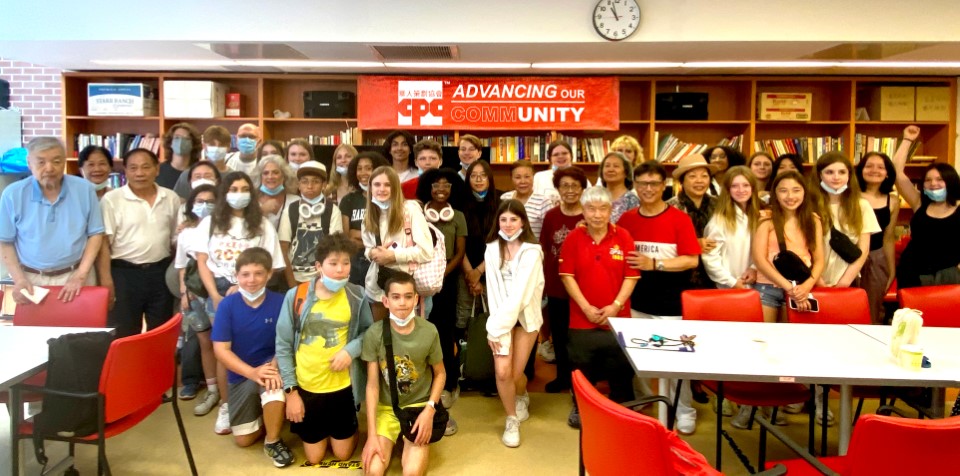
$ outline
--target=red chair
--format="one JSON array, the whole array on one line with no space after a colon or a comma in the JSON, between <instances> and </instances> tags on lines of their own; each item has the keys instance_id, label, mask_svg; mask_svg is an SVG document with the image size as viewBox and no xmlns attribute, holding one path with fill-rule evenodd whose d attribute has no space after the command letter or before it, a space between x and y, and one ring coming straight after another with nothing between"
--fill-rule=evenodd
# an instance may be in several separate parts
<instances>
[{"instance_id":1,"label":"red chair","mask_svg":"<svg viewBox=\"0 0 960 476\"><path fill-rule=\"evenodd\" d=\"M960 285L939 285L908 288L899 290L900 308L912 308L922 312L923 326L928 327L960 327L960 314L958 310L960 306Z\"/></svg>"},{"instance_id":2,"label":"red chair","mask_svg":"<svg viewBox=\"0 0 960 476\"><path fill-rule=\"evenodd\" d=\"M581 417L580 453L580 464L581 474L588 473L592 476L620 476L625 475L646 476L658 476L682 474L719 475L718 471L713 470L706 459L672 431L668 430L654 418L630 410L610 400L601 394L578 369L572 373L572 386ZM783 468L774 468L761 475L783 474Z\"/></svg>"},{"instance_id":3,"label":"red chair","mask_svg":"<svg viewBox=\"0 0 960 476\"><path fill-rule=\"evenodd\" d=\"M45 286L51 291L40 304L26 304L16 306L13 319L13 325L18 326L82 327L99 328L106 327L108 314L109 300L109 291L107 287L93 286L86 286L82 288L80 293L69 304L56 299L63 286ZM46 379L46 372L40 372L24 380L25 384L35 386L43 386ZM24 394L21 400L27 402L40 401L41 397L35 394ZM1 392L0 397L0 403L8 403L8 392Z\"/></svg>"},{"instance_id":4,"label":"red chair","mask_svg":"<svg viewBox=\"0 0 960 476\"><path fill-rule=\"evenodd\" d=\"M69 442L70 457L74 455L74 444L97 444L99 449L98 463L99 473L110 474L105 448L105 440L131 429L150 415L163 403L171 402L192 474L196 476L197 472L175 396L167 399L164 393L176 388L175 354L182 316L178 314L161 326L142 334L117 339L112 342L103 365L98 391L95 396L81 396L77 398L96 398L99 403L99 432L88 436L80 437L43 436L43 439ZM21 389L42 393L48 392L45 388L18 384L12 388L11 417L19 429L12 437L13 447L18 449L19 440L32 438L33 426L31 421L20 421L19 400ZM13 451L13 466L17 475L19 451Z\"/></svg>"},{"instance_id":5,"label":"red chair","mask_svg":"<svg viewBox=\"0 0 960 476\"><path fill-rule=\"evenodd\" d=\"M861 418L854 430L847 455L816 459L803 452L799 452L801 459L770 463L770 465L784 464L789 475L805 475L838 474L844 476L947 474L960 468L960 453L955 450L960 437L960 417L935 420L921 420L869 414ZM818 463L825 466L828 471L819 470L812 465Z\"/></svg>"},{"instance_id":6,"label":"red chair","mask_svg":"<svg viewBox=\"0 0 960 476\"><path fill-rule=\"evenodd\" d=\"M710 289L685 291L682 294L682 315L684 320L726 321L731 322L764 322L759 292L751 289ZM773 418L775 420L777 408L784 405L809 401L812 391L803 385L789 383L733 382L703 381L702 385L717 395L717 409L722 408L723 399L726 398L740 405L752 405L756 408L767 406L775 407ZM717 411L716 438L716 468L720 470L723 430L723 411ZM765 457L764 439L761 443L759 460L762 468ZM813 415L810 419L810 436L809 447L813 447Z\"/></svg>"}]
</instances>

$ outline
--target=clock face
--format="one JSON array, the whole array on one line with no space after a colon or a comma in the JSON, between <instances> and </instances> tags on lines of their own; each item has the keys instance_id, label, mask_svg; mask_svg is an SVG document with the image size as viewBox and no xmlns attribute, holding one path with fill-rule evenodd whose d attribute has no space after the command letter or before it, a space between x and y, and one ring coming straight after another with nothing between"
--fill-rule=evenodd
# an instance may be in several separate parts
<instances>
[{"instance_id":1,"label":"clock face","mask_svg":"<svg viewBox=\"0 0 960 476\"><path fill-rule=\"evenodd\" d=\"M593 13L593 23L596 30L603 38L613 41L619 41L627 38L636 32L639 26L640 18L640 10L637 0L600 0L597 4Z\"/></svg>"}]
</instances>

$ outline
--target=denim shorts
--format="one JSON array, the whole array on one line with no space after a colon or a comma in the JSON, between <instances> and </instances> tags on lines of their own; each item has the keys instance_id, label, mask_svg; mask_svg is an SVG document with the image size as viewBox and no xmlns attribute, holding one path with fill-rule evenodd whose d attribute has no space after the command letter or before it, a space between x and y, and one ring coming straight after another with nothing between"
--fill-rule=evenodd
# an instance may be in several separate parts
<instances>
[{"instance_id":1,"label":"denim shorts","mask_svg":"<svg viewBox=\"0 0 960 476\"><path fill-rule=\"evenodd\" d=\"M784 290L772 284L756 283L752 287L758 291L759 291L762 305L767 307L780 308L786 304L786 296Z\"/></svg>"}]
</instances>

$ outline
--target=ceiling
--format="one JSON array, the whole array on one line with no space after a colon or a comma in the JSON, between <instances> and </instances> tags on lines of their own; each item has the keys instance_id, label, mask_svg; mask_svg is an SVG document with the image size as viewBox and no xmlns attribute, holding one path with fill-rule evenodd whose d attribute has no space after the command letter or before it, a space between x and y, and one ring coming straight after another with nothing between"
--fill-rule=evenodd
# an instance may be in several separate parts
<instances>
[{"instance_id":1,"label":"ceiling","mask_svg":"<svg viewBox=\"0 0 960 476\"><path fill-rule=\"evenodd\" d=\"M460 73L563 74L590 73L693 75L728 74L762 74L919 75L960 75L960 42L850 42L804 41L617 42L549 43L384 44L313 42L258 42L200 43L181 41L13 41L0 41L0 56L68 70L142 70L278 72L393 73ZM529 63L555 63L559 62L665 62L669 65L588 68L584 66L531 68ZM678 64L705 62L741 62L745 61L782 62L804 61L820 63L806 66L794 64L775 67L750 67L723 65L712 67ZM931 62L939 64L914 64L899 68L888 64L877 67L837 66L837 62ZM394 58L404 58L404 51L430 62L442 61L427 68L393 64ZM371 64L311 67L295 63L303 61L367 62ZM487 68L482 65L457 68L457 63L520 63L497 68ZM251 60L293 60L278 66ZM449 54L454 59L434 60Z\"/></svg>"}]
</instances>

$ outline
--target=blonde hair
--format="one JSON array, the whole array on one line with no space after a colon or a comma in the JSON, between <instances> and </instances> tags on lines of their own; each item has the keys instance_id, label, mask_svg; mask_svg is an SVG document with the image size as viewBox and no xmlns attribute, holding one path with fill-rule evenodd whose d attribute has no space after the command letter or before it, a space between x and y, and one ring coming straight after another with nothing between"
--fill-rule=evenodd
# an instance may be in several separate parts
<instances>
[{"instance_id":1,"label":"blonde hair","mask_svg":"<svg viewBox=\"0 0 960 476\"><path fill-rule=\"evenodd\" d=\"M372 173L369 180L369 189L364 220L364 227L376 236L380 235L380 216L383 211L379 206L373 203L373 180L380 175L386 175L391 186L390 199L390 206L386 212L388 213L387 234L397 233L402 230L404 219L404 201L398 175L392 166L382 166L375 169Z\"/></svg>"},{"instance_id":2,"label":"blonde hair","mask_svg":"<svg viewBox=\"0 0 960 476\"><path fill-rule=\"evenodd\" d=\"M632 165L635 166L645 161L643 148L635 138L627 135L622 135L614 140L611 144L610 149L611 151L615 151L621 147L631 149L634 153L634 161Z\"/></svg>"},{"instance_id":3,"label":"blonde hair","mask_svg":"<svg viewBox=\"0 0 960 476\"><path fill-rule=\"evenodd\" d=\"M731 168L724 174L721 192L713 216L718 218L723 224L726 230L731 234L735 231L737 219L737 205L729 191L735 178L741 176L745 177L751 187L751 196L744 211L748 220L748 229L752 235L758 225L760 214L760 206L758 183L754 174L745 166L736 166Z\"/></svg>"},{"instance_id":4,"label":"blonde hair","mask_svg":"<svg viewBox=\"0 0 960 476\"><path fill-rule=\"evenodd\" d=\"M339 189L341 182L346 180L346 177L341 177L339 173L336 172L336 158L338 153L344 148L351 157L352 161L358 154L357 150L350 144L341 144L333 151L332 169L329 174L329 179L322 195L331 196ZM338 199L342 199L342 197L337 197Z\"/></svg>"}]
</instances>

